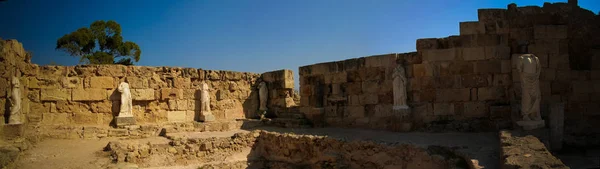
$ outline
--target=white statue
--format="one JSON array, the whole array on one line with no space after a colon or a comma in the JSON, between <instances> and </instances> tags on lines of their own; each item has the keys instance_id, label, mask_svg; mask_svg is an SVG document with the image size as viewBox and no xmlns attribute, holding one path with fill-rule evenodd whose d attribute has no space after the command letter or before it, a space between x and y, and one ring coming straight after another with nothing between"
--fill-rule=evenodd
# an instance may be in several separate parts
<instances>
[{"instance_id":1,"label":"white statue","mask_svg":"<svg viewBox=\"0 0 600 169\"><path fill-rule=\"evenodd\" d=\"M540 92L539 77L541 69L541 66L538 59L535 55L530 54L526 54L519 57L519 63L517 67L521 77L522 98L521 99L521 115L523 121L536 121L541 120L540 109L541 94Z\"/></svg>"},{"instance_id":2,"label":"white statue","mask_svg":"<svg viewBox=\"0 0 600 169\"><path fill-rule=\"evenodd\" d=\"M124 82L121 82L118 87L118 90L121 94L121 100L120 111L118 117L133 117L132 108L132 99L128 83Z\"/></svg>"},{"instance_id":3,"label":"white statue","mask_svg":"<svg viewBox=\"0 0 600 169\"><path fill-rule=\"evenodd\" d=\"M259 109L261 111L266 111L267 109L268 90L267 86L265 82L260 82L258 86L259 90L259 100L260 104Z\"/></svg>"},{"instance_id":4,"label":"white statue","mask_svg":"<svg viewBox=\"0 0 600 169\"><path fill-rule=\"evenodd\" d=\"M199 118L200 121L208 122L209 121L214 121L215 119L214 115L212 115L210 105L210 97L209 88L208 84L207 84L203 82L201 86L201 91L200 95L201 99L201 106L200 108L201 114Z\"/></svg>"},{"instance_id":5,"label":"white statue","mask_svg":"<svg viewBox=\"0 0 600 169\"><path fill-rule=\"evenodd\" d=\"M20 83L18 78L17 77L13 77L11 81L12 89L12 90L11 94L9 98L11 103L9 120L8 124L21 124L21 98Z\"/></svg>"},{"instance_id":6,"label":"white statue","mask_svg":"<svg viewBox=\"0 0 600 169\"><path fill-rule=\"evenodd\" d=\"M402 65L398 65L395 69L392 75L393 83L393 105L394 110L404 109L408 109L407 102L407 92L406 88L408 84L404 67Z\"/></svg>"}]
</instances>

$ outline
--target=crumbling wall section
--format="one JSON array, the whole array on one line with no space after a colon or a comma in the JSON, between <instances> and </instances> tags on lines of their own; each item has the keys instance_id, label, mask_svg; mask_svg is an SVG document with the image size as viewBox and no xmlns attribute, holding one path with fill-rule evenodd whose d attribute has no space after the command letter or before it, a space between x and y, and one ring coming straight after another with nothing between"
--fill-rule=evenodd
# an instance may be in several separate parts
<instances>
[{"instance_id":1,"label":"crumbling wall section","mask_svg":"<svg viewBox=\"0 0 600 169\"><path fill-rule=\"evenodd\" d=\"M268 72L261 74L261 80L266 82L268 90L268 95L267 104L268 112L267 116L272 116L277 117L284 113L289 112L292 107L296 106L296 103L294 101L294 82L293 73L291 70L287 70L283 69L285 70L280 70Z\"/></svg>"}]
</instances>

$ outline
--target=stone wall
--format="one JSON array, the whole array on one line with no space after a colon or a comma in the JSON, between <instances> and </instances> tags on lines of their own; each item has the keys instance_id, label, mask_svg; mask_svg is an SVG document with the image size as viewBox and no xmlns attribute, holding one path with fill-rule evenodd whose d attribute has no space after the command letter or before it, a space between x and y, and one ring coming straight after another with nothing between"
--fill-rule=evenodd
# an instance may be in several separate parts
<instances>
[{"instance_id":1,"label":"stone wall","mask_svg":"<svg viewBox=\"0 0 600 169\"><path fill-rule=\"evenodd\" d=\"M402 64L406 67L409 80L408 93L408 101L412 111L412 121L417 129L432 129L470 131L482 129L510 128L510 119L517 115L521 94L519 80L519 75L515 69L514 59L522 53L532 53L538 56L543 68L540 76L542 97L542 116L547 119L549 103L567 102L565 114L565 132L575 137L570 139L573 144L591 136L583 133L597 127L600 108L596 103L599 95L600 76L600 50L597 49L600 44L600 34L599 16L576 5L576 0L568 3L546 3L541 7L534 6L518 7L514 4L508 5L508 9L478 9L479 21L460 22L460 35L438 38L417 39L416 44L416 52L365 57L305 66L299 68L300 78L301 110L314 122L332 126L359 127L399 130L399 114L392 113L391 70L398 64Z\"/></svg>"},{"instance_id":2,"label":"stone wall","mask_svg":"<svg viewBox=\"0 0 600 169\"><path fill-rule=\"evenodd\" d=\"M255 117L258 109L258 94L254 86L260 74L241 72L207 70L190 68L107 65L61 66L38 66L29 62L29 56L24 50L21 44L14 40L1 41L0 67L2 68L0 82L0 101L2 105L0 110L2 123L6 122L5 118L9 111L10 105L7 100L7 94L11 89L10 81L13 76L17 76L21 82L22 106L21 114L24 123L30 126L43 125L108 126L118 114L120 106L120 94L116 89L120 82L129 82L133 101L133 113L138 123L190 122L196 120L200 110L200 83L205 82L210 86L211 109L217 120L227 120L242 119L248 117Z\"/></svg>"},{"instance_id":3,"label":"stone wall","mask_svg":"<svg viewBox=\"0 0 600 169\"><path fill-rule=\"evenodd\" d=\"M268 100L267 104L268 112L267 116L277 116L288 111L292 107L296 106L293 96L294 96L294 85L293 72L290 70L278 70L276 71L268 72L261 74L261 80L267 83L268 93Z\"/></svg>"}]
</instances>

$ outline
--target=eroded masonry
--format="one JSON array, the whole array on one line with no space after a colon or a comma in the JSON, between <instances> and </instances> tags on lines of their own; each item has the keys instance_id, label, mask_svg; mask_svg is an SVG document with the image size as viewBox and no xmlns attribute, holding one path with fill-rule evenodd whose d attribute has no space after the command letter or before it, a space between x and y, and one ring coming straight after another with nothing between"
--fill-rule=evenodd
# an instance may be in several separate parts
<instances>
[{"instance_id":1,"label":"eroded masonry","mask_svg":"<svg viewBox=\"0 0 600 169\"><path fill-rule=\"evenodd\" d=\"M138 167L193 166L219 168L496 168L569 168L549 151L565 147L592 147L600 145L600 57L600 16L578 6L576 0L566 3L545 3L542 7L509 5L504 9L479 9L479 21L460 22L460 35L439 38L417 39L416 52L384 54L299 67L300 92L296 94L292 70L280 70L261 74L188 68L105 65L61 66L39 66L30 62L31 57L16 40L0 40L0 115L3 158L0 167L18 168L23 152L33 151L31 146L48 139L106 140L105 157L112 159L110 165L131 164ZM415 132L425 132L422 138L446 138L445 132L458 132L466 135L448 135L449 145L430 140L410 141ZM366 137L370 132L384 132L378 136Z\"/></svg>"}]
</instances>

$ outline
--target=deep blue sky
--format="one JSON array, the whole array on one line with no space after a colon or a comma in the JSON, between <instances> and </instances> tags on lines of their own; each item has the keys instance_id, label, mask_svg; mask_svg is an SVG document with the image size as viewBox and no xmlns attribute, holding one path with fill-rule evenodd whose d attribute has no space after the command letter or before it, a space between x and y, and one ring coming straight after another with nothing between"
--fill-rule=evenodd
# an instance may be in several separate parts
<instances>
[{"instance_id":1,"label":"deep blue sky","mask_svg":"<svg viewBox=\"0 0 600 169\"><path fill-rule=\"evenodd\" d=\"M136 1L114 0L93 1L81 0L9 0L0 4L0 37L4 39L18 39L26 49L33 52L33 62L42 65L54 62L63 65L75 65L79 60L53 48L58 38L81 27L85 27L96 20L114 20L121 24L123 39L135 42L142 48L141 60L135 65L193 67L207 69L245 71L258 73L281 69L290 69L297 73L299 66L371 55L390 53L415 51L415 41L419 38L442 37L459 34L459 21L477 21L477 8L506 8L507 4L514 2L519 6L532 5L542 6L543 1L525 0L378 0L374 1L362 0L235 0L189 1L145 0ZM580 0L579 5L597 13L600 9L600 0Z\"/></svg>"}]
</instances>

